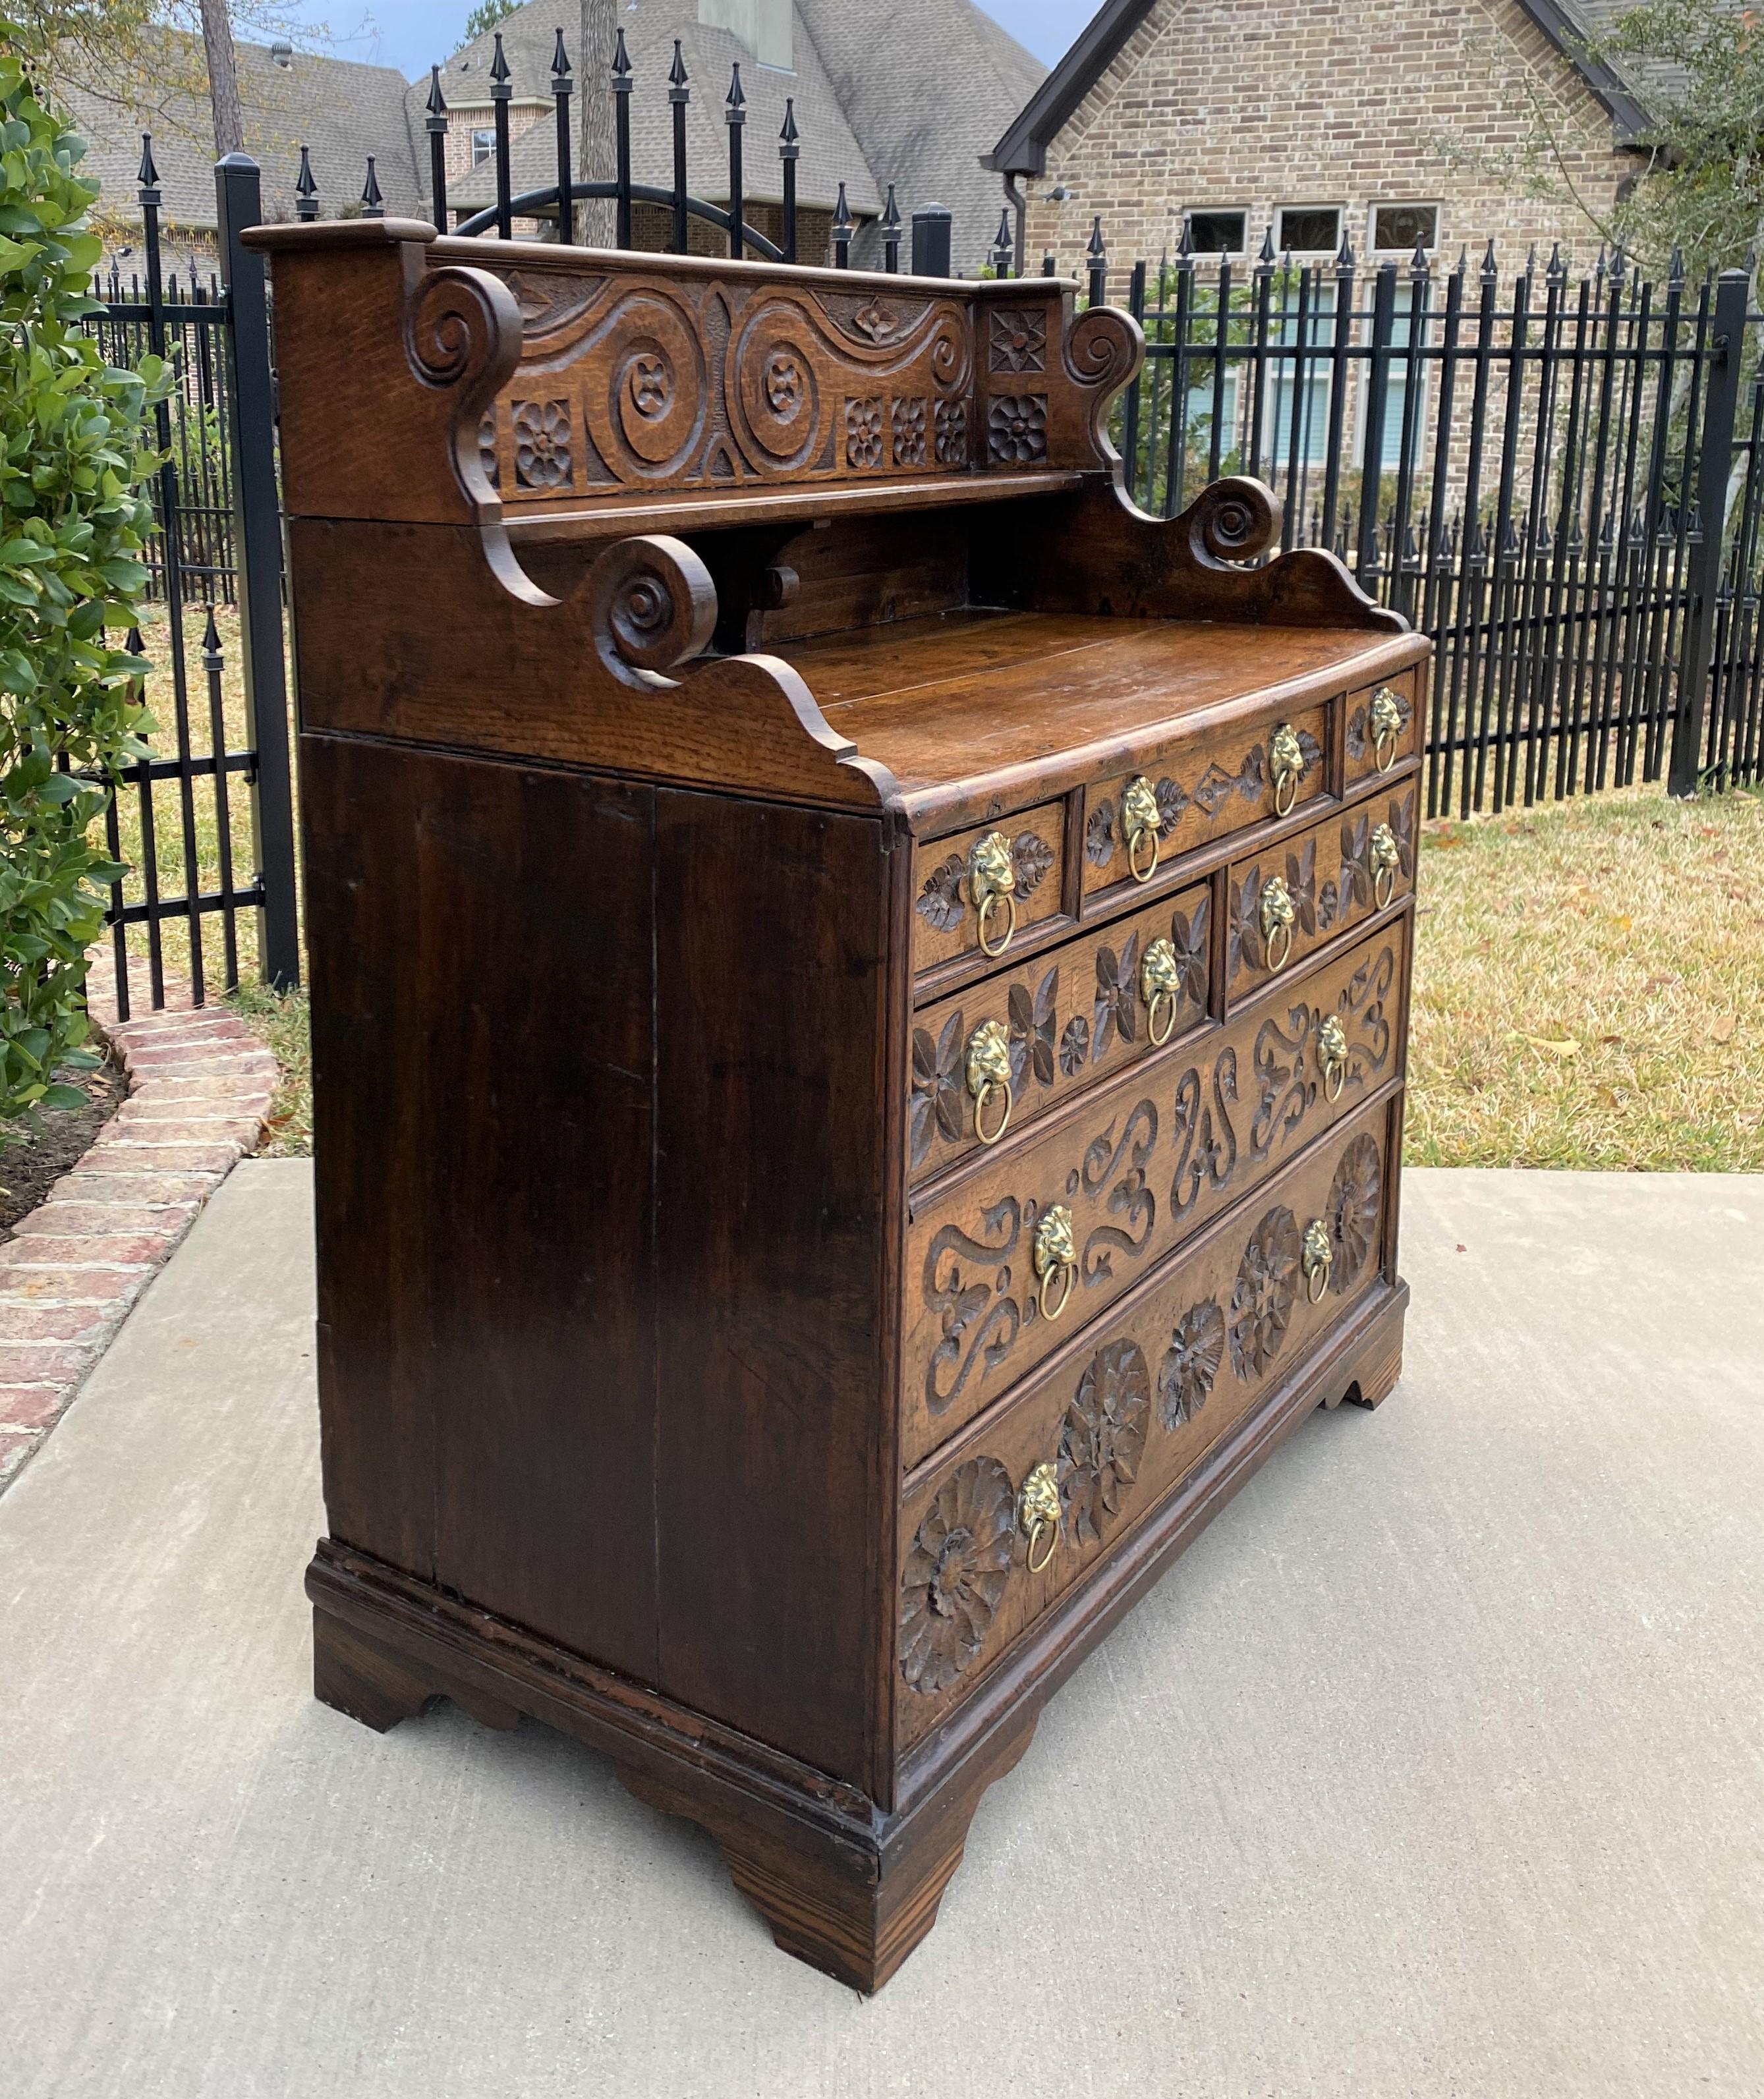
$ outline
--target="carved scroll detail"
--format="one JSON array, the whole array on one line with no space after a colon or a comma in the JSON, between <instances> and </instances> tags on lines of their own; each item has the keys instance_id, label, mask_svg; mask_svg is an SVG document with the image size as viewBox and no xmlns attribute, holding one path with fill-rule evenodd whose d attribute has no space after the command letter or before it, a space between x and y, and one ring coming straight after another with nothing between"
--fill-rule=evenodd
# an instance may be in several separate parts
<instances>
[{"instance_id":1,"label":"carved scroll detail","mask_svg":"<svg viewBox=\"0 0 1764 2099\"><path fill-rule=\"evenodd\" d=\"M700 557L681 541L664 535L629 537L606 549L595 563L591 580L593 630L598 649L610 669L631 683L633 672L661 672L703 651L715 627L717 602L714 585Z\"/></svg>"},{"instance_id":2,"label":"carved scroll detail","mask_svg":"<svg viewBox=\"0 0 1764 2099\"><path fill-rule=\"evenodd\" d=\"M422 383L439 389L459 389L452 438L456 471L469 499L494 516L499 496L487 468L495 466L493 444L487 462L480 436L484 412L518 367L523 345L523 324L515 297L502 279L482 269L448 266L424 275L405 306L406 349L411 368Z\"/></svg>"},{"instance_id":3,"label":"carved scroll detail","mask_svg":"<svg viewBox=\"0 0 1764 2099\"><path fill-rule=\"evenodd\" d=\"M1203 566L1219 567L1250 561L1268 551L1280 536L1283 513L1279 499L1266 484L1246 476L1228 476L1211 484L1184 514L1181 522L1195 560Z\"/></svg>"}]
</instances>

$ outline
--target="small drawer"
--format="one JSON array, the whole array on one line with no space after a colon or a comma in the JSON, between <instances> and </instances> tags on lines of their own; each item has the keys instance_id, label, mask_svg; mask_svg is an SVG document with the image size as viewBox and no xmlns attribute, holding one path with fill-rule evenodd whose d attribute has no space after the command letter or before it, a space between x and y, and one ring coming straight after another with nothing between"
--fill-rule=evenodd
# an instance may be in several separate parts
<instances>
[{"instance_id":1,"label":"small drawer","mask_svg":"<svg viewBox=\"0 0 1764 2099\"><path fill-rule=\"evenodd\" d=\"M1343 703L1344 775L1347 788L1378 774L1391 772L1416 755L1420 743L1421 702L1424 692L1422 666L1416 666L1348 694Z\"/></svg>"},{"instance_id":2,"label":"small drawer","mask_svg":"<svg viewBox=\"0 0 1764 2099\"><path fill-rule=\"evenodd\" d=\"M914 966L915 975L962 957L990 961L1003 957L1026 929L1056 917L1062 909L1065 803L1056 801L918 847L914 860Z\"/></svg>"},{"instance_id":3,"label":"small drawer","mask_svg":"<svg viewBox=\"0 0 1764 2099\"><path fill-rule=\"evenodd\" d=\"M1226 979L1228 1010L1277 977L1293 971L1317 946L1408 895L1413 887L1417 792L1411 782L1391 796L1374 796L1233 865L1228 872Z\"/></svg>"},{"instance_id":4,"label":"small drawer","mask_svg":"<svg viewBox=\"0 0 1764 2099\"><path fill-rule=\"evenodd\" d=\"M910 1176L916 1184L1007 1133L1013 1139L1042 1115L1192 1029L1207 1010L1211 944L1209 891L1199 885L1039 956L1014 973L1005 970L915 1015L912 1036L908 1124ZM986 1050L1008 1067L987 1077Z\"/></svg>"},{"instance_id":5,"label":"small drawer","mask_svg":"<svg viewBox=\"0 0 1764 2099\"><path fill-rule=\"evenodd\" d=\"M1083 833L1083 893L1087 900L1138 882L1149 882L1183 856L1254 824L1284 814L1324 793L1326 709L1320 706L1249 727L1236 727L1185 745L1171 764L1124 772L1092 785L1087 791Z\"/></svg>"},{"instance_id":6,"label":"small drawer","mask_svg":"<svg viewBox=\"0 0 1764 2099\"><path fill-rule=\"evenodd\" d=\"M904 1274L902 1441L906 1464L918 1463L1084 1325L1111 1306L1171 1252L1396 1076L1409 926L1400 919L1372 934L1289 989L1142 1068L1131 1067L995 1156L987 1155L932 1200L910 1202Z\"/></svg>"},{"instance_id":7,"label":"small drawer","mask_svg":"<svg viewBox=\"0 0 1764 2099\"><path fill-rule=\"evenodd\" d=\"M1396 1102L1388 1098L1364 1111L1175 1260L960 1449L907 1482L900 1530L897 1723L902 1743L915 1740L968 1693L1017 1635L1117 1544L1246 1412L1271 1397L1376 1287L1387 1258L1388 1172Z\"/></svg>"}]
</instances>

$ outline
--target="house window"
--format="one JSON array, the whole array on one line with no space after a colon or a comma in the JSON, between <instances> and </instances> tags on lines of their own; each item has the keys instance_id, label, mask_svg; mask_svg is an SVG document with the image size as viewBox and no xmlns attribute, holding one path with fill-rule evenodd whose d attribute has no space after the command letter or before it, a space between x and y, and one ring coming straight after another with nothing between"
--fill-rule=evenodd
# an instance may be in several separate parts
<instances>
[{"instance_id":1,"label":"house window","mask_svg":"<svg viewBox=\"0 0 1764 2099\"><path fill-rule=\"evenodd\" d=\"M1188 215L1188 227L1193 252L1201 254L1238 254L1245 251L1246 216L1244 211L1196 211Z\"/></svg>"},{"instance_id":2,"label":"house window","mask_svg":"<svg viewBox=\"0 0 1764 2099\"><path fill-rule=\"evenodd\" d=\"M1370 244L1374 251L1412 253L1418 244L1425 251L1437 248L1440 210L1436 205L1391 204L1373 206Z\"/></svg>"},{"instance_id":3,"label":"house window","mask_svg":"<svg viewBox=\"0 0 1764 2099\"><path fill-rule=\"evenodd\" d=\"M1282 207L1277 213L1277 245L1281 253L1334 254L1340 249L1342 237L1342 211L1338 206Z\"/></svg>"},{"instance_id":4,"label":"house window","mask_svg":"<svg viewBox=\"0 0 1764 2099\"><path fill-rule=\"evenodd\" d=\"M496 133L493 126L473 127L470 135L471 166L475 168L491 158L495 150Z\"/></svg>"}]
</instances>

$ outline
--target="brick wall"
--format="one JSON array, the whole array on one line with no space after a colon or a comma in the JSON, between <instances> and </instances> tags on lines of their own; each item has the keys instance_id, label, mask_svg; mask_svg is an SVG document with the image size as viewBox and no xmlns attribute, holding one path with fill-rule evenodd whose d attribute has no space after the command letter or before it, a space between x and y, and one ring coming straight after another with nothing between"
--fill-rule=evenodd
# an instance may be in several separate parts
<instances>
[{"instance_id":1,"label":"brick wall","mask_svg":"<svg viewBox=\"0 0 1764 2099\"><path fill-rule=\"evenodd\" d=\"M1132 261L1176 248L1184 210L1245 209L1252 253L1280 205L1341 205L1356 255L1365 256L1372 203L1439 203L1442 257L1494 238L1503 275L1522 263L1528 244L1560 241L1577 262L1590 265L1599 237L1586 218L1563 198L1525 195L1524 178L1477 166L1449 143L1462 139L1478 157L1512 154L1524 147L1538 108L1567 146L1564 175L1595 209L1606 209L1640 162L1612 149L1610 119L1567 61L1511 0L1160 0L1049 147L1047 174L1029 185L1028 270L1051 249L1063 273L1081 274L1093 213L1100 213L1111 265L1111 296L1122 297ZM1073 193L1063 205L1044 200L1058 183Z\"/></svg>"}]
</instances>

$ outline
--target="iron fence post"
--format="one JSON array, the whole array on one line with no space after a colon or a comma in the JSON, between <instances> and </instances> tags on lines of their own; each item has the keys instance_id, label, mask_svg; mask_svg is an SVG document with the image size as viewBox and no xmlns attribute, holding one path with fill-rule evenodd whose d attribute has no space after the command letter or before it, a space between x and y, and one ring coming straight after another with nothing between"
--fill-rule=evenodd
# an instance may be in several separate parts
<instances>
[{"instance_id":1,"label":"iron fence post","mask_svg":"<svg viewBox=\"0 0 1764 2099\"><path fill-rule=\"evenodd\" d=\"M1731 472L1750 284L1746 271L1723 271L1718 288L1698 469L1696 498L1701 535L1691 561L1691 599L1687 616L1669 769L1668 793L1678 797L1694 795L1699 785L1715 624L1724 548L1727 493Z\"/></svg>"},{"instance_id":2,"label":"iron fence post","mask_svg":"<svg viewBox=\"0 0 1764 2099\"><path fill-rule=\"evenodd\" d=\"M218 238L231 320L226 332L232 369L236 456L235 511L246 737L258 756L249 791L254 839L262 897L258 917L258 961L264 980L280 990L298 984L300 972L286 668L284 649L281 526L276 465L275 406L265 269L261 254L244 246L241 235L261 220L260 173L255 162L241 153L222 158L215 168Z\"/></svg>"}]
</instances>

